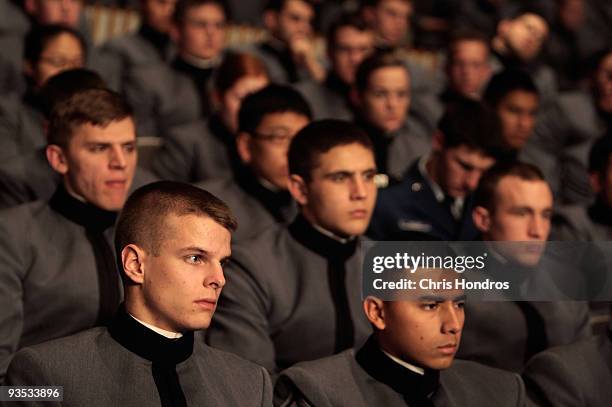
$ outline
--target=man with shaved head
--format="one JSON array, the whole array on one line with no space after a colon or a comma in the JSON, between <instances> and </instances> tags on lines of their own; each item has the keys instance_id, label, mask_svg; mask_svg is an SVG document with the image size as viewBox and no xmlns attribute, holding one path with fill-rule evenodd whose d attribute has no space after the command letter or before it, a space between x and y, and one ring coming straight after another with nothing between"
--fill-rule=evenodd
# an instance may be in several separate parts
<instances>
[{"instance_id":1,"label":"man with shaved head","mask_svg":"<svg viewBox=\"0 0 612 407\"><path fill-rule=\"evenodd\" d=\"M223 267L231 253L230 242L236 223L228 207L213 195L202 189L181 183L162 181L140 188L130 196L117 222L115 248L125 292L125 301L119 308L108 328L96 328L65 338L23 349L17 354L10 367L7 379L9 385L31 385L46 383L64 386L64 406L148 405L153 406L224 405L247 406L270 406L270 380L265 370L235 356L213 349L194 339L194 331L208 328L225 281ZM90 374L81 374L84 369Z\"/></svg>"}]
</instances>

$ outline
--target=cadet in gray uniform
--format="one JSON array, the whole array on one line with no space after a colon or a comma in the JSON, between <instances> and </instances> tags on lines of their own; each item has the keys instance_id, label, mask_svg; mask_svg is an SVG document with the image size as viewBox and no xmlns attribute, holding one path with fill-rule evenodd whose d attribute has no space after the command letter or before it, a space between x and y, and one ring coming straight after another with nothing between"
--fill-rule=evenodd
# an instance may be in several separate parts
<instances>
[{"instance_id":1,"label":"cadet in gray uniform","mask_svg":"<svg viewBox=\"0 0 612 407\"><path fill-rule=\"evenodd\" d=\"M356 71L361 62L374 51L374 34L365 23L362 18L355 14L344 14L334 22L327 35L327 54L331 65L327 72L326 77L323 83L312 80L308 80L297 83L296 87L304 96L312 108L314 119L320 119L329 118L345 120L351 120L353 115L350 98L351 89L354 84Z\"/></svg>"},{"instance_id":2,"label":"cadet in gray uniform","mask_svg":"<svg viewBox=\"0 0 612 407\"><path fill-rule=\"evenodd\" d=\"M117 212L123 205L131 185L137 162L134 125L130 109L120 96L108 90L88 89L76 93L56 105L50 119L48 131L49 143L46 152L51 167L61 175L63 181L49 201L38 201L14 207L0 212L0 307L2 311L0 319L0 375L4 374L13 354L20 348L77 332L108 321L115 311L121 298L119 279L109 241Z\"/></svg>"},{"instance_id":3,"label":"cadet in gray uniform","mask_svg":"<svg viewBox=\"0 0 612 407\"><path fill-rule=\"evenodd\" d=\"M140 14L142 22L137 31L110 40L101 47L110 57L117 59L120 79L126 78L129 71L138 66L166 63L174 58L176 51L175 45L169 34L172 26L172 17L177 0L140 0Z\"/></svg>"},{"instance_id":4,"label":"cadet in gray uniform","mask_svg":"<svg viewBox=\"0 0 612 407\"><path fill-rule=\"evenodd\" d=\"M553 348L545 351L532 358L527 365L523 374L529 396L537 406L545 406L599 407L608 405L612 399L612 318L607 332L567 345Z\"/></svg>"},{"instance_id":5,"label":"cadet in gray uniform","mask_svg":"<svg viewBox=\"0 0 612 407\"><path fill-rule=\"evenodd\" d=\"M609 90L612 84L609 74L612 70L612 49L608 49L598 54L590 76L590 88L586 91L567 92L561 95L553 106L542 111L532 138L533 148L542 153L545 158L538 157L534 160L529 157L529 161L538 163L550 183L558 202L564 204L590 204L593 198L588 179L588 158L591 147L595 141L611 129L612 118L612 94Z\"/></svg>"},{"instance_id":6,"label":"cadet in gray uniform","mask_svg":"<svg viewBox=\"0 0 612 407\"><path fill-rule=\"evenodd\" d=\"M176 5L174 19L177 35L177 56L169 64L163 63L133 68L125 80L123 90L128 101L134 107L138 133L143 136L164 137L170 127L191 122L208 116L212 110L209 94L210 82L214 71L221 62L225 41L227 17L224 4L221 0L179 0Z\"/></svg>"},{"instance_id":7,"label":"cadet in gray uniform","mask_svg":"<svg viewBox=\"0 0 612 407\"><path fill-rule=\"evenodd\" d=\"M28 81L28 87L24 97L16 96L4 99L0 103L0 158L4 159L27 153L46 145L43 123L45 112L45 102L41 90L49 78L67 69L84 67L87 52L85 43L80 35L74 30L60 26L43 26L29 32L25 39L24 72Z\"/></svg>"},{"instance_id":8,"label":"cadet in gray uniform","mask_svg":"<svg viewBox=\"0 0 612 407\"><path fill-rule=\"evenodd\" d=\"M308 105L298 92L286 85L270 85L246 97L239 111L239 132L236 140L237 152L241 162L230 177L197 184L223 199L233 211L241 225L236 234L235 242L252 237L267 227L276 224L287 224L294 220L298 208L288 190L289 174L287 160L287 153L292 137L311 121L311 112Z\"/></svg>"},{"instance_id":9,"label":"cadet in gray uniform","mask_svg":"<svg viewBox=\"0 0 612 407\"><path fill-rule=\"evenodd\" d=\"M61 175L53 170L48 163L46 155L46 147L41 147L27 153L13 157L0 163L0 209L6 208L37 200L46 201L51 198L57 187L62 181ZM50 77L39 94L40 108L44 113L46 122L55 103L68 97L75 92L86 89L103 89L107 86L97 73L84 69L71 69ZM132 189L154 181L155 177L144 169L138 168L135 174ZM43 123L40 123L42 133Z\"/></svg>"},{"instance_id":10,"label":"cadet in gray uniform","mask_svg":"<svg viewBox=\"0 0 612 407\"><path fill-rule=\"evenodd\" d=\"M270 34L269 40L257 45L250 50L263 60L267 67L272 82L279 83L294 83L300 80L311 79L321 83L325 76L325 70L316 57L312 23L315 17L314 0L269 0L264 9L263 20L264 26Z\"/></svg>"},{"instance_id":11,"label":"cadet in gray uniform","mask_svg":"<svg viewBox=\"0 0 612 407\"><path fill-rule=\"evenodd\" d=\"M553 227L552 234L553 240L602 241L612 240L612 162L612 132L600 138L591 149L589 161L589 180L596 196L595 202L589 206L577 205L562 206L556 209L553 219Z\"/></svg>"},{"instance_id":12,"label":"cadet in gray uniform","mask_svg":"<svg viewBox=\"0 0 612 407\"><path fill-rule=\"evenodd\" d=\"M238 131L238 112L243 98L267 85L269 80L265 66L259 58L250 54L227 52L218 70L224 74L214 77L214 89L212 95L217 103L216 111L206 120L200 120L168 129L163 147L154 155L151 167L159 178L187 182L196 182L233 176L239 161L236 149L236 135Z\"/></svg>"},{"instance_id":13,"label":"cadet in gray uniform","mask_svg":"<svg viewBox=\"0 0 612 407\"><path fill-rule=\"evenodd\" d=\"M363 303L363 308L368 319L374 328L374 333L363 347L346 351L338 355L315 361L300 363L282 372L275 389L275 406L304 405L321 407L348 406L362 407L373 406L434 406L438 407L455 406L523 406L525 402L525 392L523 383L518 375L481 365L473 362L453 360L460 345L463 324L465 319L463 290L420 290L414 292L415 300L384 301L374 297L367 297ZM420 269L419 274L435 281L450 281L458 276L453 270Z\"/></svg>"},{"instance_id":14,"label":"cadet in gray uniform","mask_svg":"<svg viewBox=\"0 0 612 407\"><path fill-rule=\"evenodd\" d=\"M213 349L194 339L194 331L207 328L213 316L218 298L225 283L223 266L231 253L230 242L236 223L226 205L210 193L186 184L163 181L140 188L131 196L118 220L115 247L125 291L125 300L108 328L96 328L65 338L26 348L17 353L8 372L7 383L11 385L30 385L41 384L63 386L64 394L62 406L271 406L271 380L265 370L230 354Z\"/></svg>"},{"instance_id":15,"label":"cadet in gray uniform","mask_svg":"<svg viewBox=\"0 0 612 407\"><path fill-rule=\"evenodd\" d=\"M397 181L402 179L412 162L417 158L428 153L431 148L431 135L416 121L408 118L408 112L410 108L412 81L408 71L401 59L391 53L379 53L365 59L357 70L354 87L355 103L355 123L364 129L369 135L375 147L376 162L379 173L387 175L391 181Z\"/></svg>"},{"instance_id":16,"label":"cadet in gray uniform","mask_svg":"<svg viewBox=\"0 0 612 407\"><path fill-rule=\"evenodd\" d=\"M542 253L549 236L553 204L552 193L541 172L532 165L518 162L503 164L493 168L484 175L475 194L473 214L474 222L493 253L487 261L487 272L519 284L521 280L536 273L547 272L541 266ZM519 301L485 302L467 301L466 312L470 317L464 329L463 344L459 352L459 357L476 361L511 371L521 372L528 359L535 354L550 347L567 344L590 335L587 303L578 301L563 301L541 302ZM517 246L495 244L492 242L530 242L533 248L539 244L542 250L511 250ZM537 288L541 292L553 288L548 284ZM577 272L573 284L580 284Z\"/></svg>"},{"instance_id":17,"label":"cadet in gray uniform","mask_svg":"<svg viewBox=\"0 0 612 407\"><path fill-rule=\"evenodd\" d=\"M371 142L363 132L349 123L329 119L311 123L299 132L292 141L289 151L290 192L300 207L300 214L291 225L269 228L251 239L235 246L227 272L228 284L220 302L217 317L207 333L207 342L212 346L234 352L275 372L301 361L325 357L362 343L370 332L369 324L360 309L361 265L360 237L367 227L376 197L374 178L376 171Z\"/></svg>"}]
</instances>

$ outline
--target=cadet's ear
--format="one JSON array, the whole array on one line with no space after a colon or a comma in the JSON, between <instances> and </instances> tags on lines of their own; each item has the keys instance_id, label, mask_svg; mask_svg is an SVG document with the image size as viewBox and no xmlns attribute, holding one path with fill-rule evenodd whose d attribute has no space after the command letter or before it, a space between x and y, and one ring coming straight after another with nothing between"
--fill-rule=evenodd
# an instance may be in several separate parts
<instances>
[{"instance_id":1,"label":"cadet's ear","mask_svg":"<svg viewBox=\"0 0 612 407\"><path fill-rule=\"evenodd\" d=\"M121 256L124 273L133 284L143 284L144 280L144 271L145 273L144 260L147 254L141 248L134 244L129 244L122 249Z\"/></svg>"},{"instance_id":2,"label":"cadet's ear","mask_svg":"<svg viewBox=\"0 0 612 407\"><path fill-rule=\"evenodd\" d=\"M473 221L478 230L483 233L489 232L491 223L490 213L489 210L481 206L476 206L472 212Z\"/></svg>"},{"instance_id":3,"label":"cadet's ear","mask_svg":"<svg viewBox=\"0 0 612 407\"><path fill-rule=\"evenodd\" d=\"M53 170L57 172L62 175L64 175L68 172L69 168L66 156L63 150L60 146L51 144L47 146L46 151L46 156L49 163Z\"/></svg>"},{"instance_id":4,"label":"cadet's ear","mask_svg":"<svg viewBox=\"0 0 612 407\"><path fill-rule=\"evenodd\" d=\"M435 151L442 151L444 148L444 135L441 131L437 130L436 130L433 135L432 140L432 150Z\"/></svg>"},{"instance_id":5,"label":"cadet's ear","mask_svg":"<svg viewBox=\"0 0 612 407\"><path fill-rule=\"evenodd\" d=\"M385 317L384 303L381 299L371 296L367 296L363 303L364 311L370 323L374 325L376 329L380 330L384 330L386 326Z\"/></svg>"},{"instance_id":6,"label":"cadet's ear","mask_svg":"<svg viewBox=\"0 0 612 407\"><path fill-rule=\"evenodd\" d=\"M263 17L263 22L264 26L268 32L276 32L278 25L278 13L274 10L268 10L264 12Z\"/></svg>"},{"instance_id":7,"label":"cadet's ear","mask_svg":"<svg viewBox=\"0 0 612 407\"><path fill-rule=\"evenodd\" d=\"M352 86L349 93L349 98L352 105L357 108L361 109L362 107L362 100L361 96L359 92L355 86Z\"/></svg>"},{"instance_id":8,"label":"cadet's ear","mask_svg":"<svg viewBox=\"0 0 612 407\"><path fill-rule=\"evenodd\" d=\"M242 162L247 165L251 163L252 157L251 147L252 139L251 135L245 132L239 132L236 138L236 145L238 154Z\"/></svg>"},{"instance_id":9,"label":"cadet's ear","mask_svg":"<svg viewBox=\"0 0 612 407\"><path fill-rule=\"evenodd\" d=\"M293 198L300 206L305 206L308 202L308 191L306 183L304 179L300 175L291 174L289 178L288 189Z\"/></svg>"}]
</instances>

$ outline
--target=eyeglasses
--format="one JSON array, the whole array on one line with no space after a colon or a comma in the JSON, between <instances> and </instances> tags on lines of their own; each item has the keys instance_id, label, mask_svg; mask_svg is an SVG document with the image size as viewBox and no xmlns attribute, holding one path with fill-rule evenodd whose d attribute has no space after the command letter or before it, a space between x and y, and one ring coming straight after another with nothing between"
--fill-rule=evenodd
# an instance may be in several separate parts
<instances>
[{"instance_id":1,"label":"eyeglasses","mask_svg":"<svg viewBox=\"0 0 612 407\"><path fill-rule=\"evenodd\" d=\"M84 64L83 57L71 58L72 59L61 57L40 57L38 61L44 62L52 66L52 67L60 69L65 68L71 68L82 67Z\"/></svg>"}]
</instances>

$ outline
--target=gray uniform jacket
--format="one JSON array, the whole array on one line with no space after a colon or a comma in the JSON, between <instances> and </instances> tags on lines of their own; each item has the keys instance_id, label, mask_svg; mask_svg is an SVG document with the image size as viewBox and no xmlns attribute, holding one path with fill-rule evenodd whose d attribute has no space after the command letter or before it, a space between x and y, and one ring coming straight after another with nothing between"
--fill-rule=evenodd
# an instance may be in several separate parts
<instances>
[{"instance_id":1,"label":"gray uniform jacket","mask_svg":"<svg viewBox=\"0 0 612 407\"><path fill-rule=\"evenodd\" d=\"M537 329L530 325L531 315L520 308L526 304L508 301L502 302L472 302L468 301L465 308L466 318L462 336L462 341L458 353L459 358L471 360L495 367L521 373L530 355L530 342L535 341L545 349L555 346L568 344L591 335L588 314L588 306L583 302L560 301L552 302L528 302L536 310Z\"/></svg>"},{"instance_id":2,"label":"gray uniform jacket","mask_svg":"<svg viewBox=\"0 0 612 407\"><path fill-rule=\"evenodd\" d=\"M549 349L533 357L528 364L523 375L530 398L539 406L570 407L599 407L608 406L612 400L612 337L604 334L564 346Z\"/></svg>"},{"instance_id":3,"label":"gray uniform jacket","mask_svg":"<svg viewBox=\"0 0 612 407\"><path fill-rule=\"evenodd\" d=\"M298 364L283 372L277 383L275 391L275 405L282 406L296 405L301 406L332 407L407 407L407 403L402 395L386 384L376 380L366 372L356 360L354 350L348 350L332 357ZM439 387L431 398L436 407L521 406L525 405L525 392L523 383L518 375L467 361L455 360L451 367L440 372Z\"/></svg>"},{"instance_id":4,"label":"gray uniform jacket","mask_svg":"<svg viewBox=\"0 0 612 407\"><path fill-rule=\"evenodd\" d=\"M226 269L226 283L213 323L207 331L207 342L212 346L233 352L265 367L273 373L300 361L316 359L337 353L335 337L338 333L335 308L330 286L327 260L320 254L298 242L287 227L278 226L267 229L253 238L233 248L232 259ZM360 345L371 332L371 328L362 310L361 293L361 249L358 243L356 251L345 263L346 275L344 287L347 295L349 314L354 329L353 344Z\"/></svg>"},{"instance_id":5,"label":"gray uniform jacket","mask_svg":"<svg viewBox=\"0 0 612 407\"><path fill-rule=\"evenodd\" d=\"M42 113L23 101L20 97L13 97L0 101L0 158L3 162L6 159L25 154L46 145L46 140L43 127L44 117Z\"/></svg>"},{"instance_id":6,"label":"gray uniform jacket","mask_svg":"<svg viewBox=\"0 0 612 407\"><path fill-rule=\"evenodd\" d=\"M290 223L297 214L297 206L287 191L277 193L267 190L262 185L253 185L247 190L233 178L224 178L200 183L196 185L212 193L221 199L229 206L237 220L239 227L232 236L232 242L239 242L253 237L272 225ZM270 196L283 194L286 199L280 199L275 202L266 203L263 196ZM254 178L251 183L255 184L257 182Z\"/></svg>"},{"instance_id":7,"label":"gray uniform jacket","mask_svg":"<svg viewBox=\"0 0 612 407\"><path fill-rule=\"evenodd\" d=\"M299 82L294 86L304 97L307 101L313 112L313 117L315 120L326 119L352 120L353 114L346 98L341 93L330 86L329 79L322 84L312 80Z\"/></svg>"},{"instance_id":8,"label":"gray uniform jacket","mask_svg":"<svg viewBox=\"0 0 612 407\"><path fill-rule=\"evenodd\" d=\"M0 310L0 375L4 374L12 356L20 348L67 335L92 327L96 323L100 300L95 257L92 247L87 238L85 228L69 220L51 208L47 202L38 201L0 211ZM107 235L110 247L112 230Z\"/></svg>"},{"instance_id":9,"label":"gray uniform jacket","mask_svg":"<svg viewBox=\"0 0 612 407\"><path fill-rule=\"evenodd\" d=\"M152 162L152 171L161 179L165 179L186 182L197 182L220 178L226 178L232 176L232 165L234 146L234 136L222 127L214 115L208 120L200 120L171 128L166 135L163 147L156 152Z\"/></svg>"},{"instance_id":10,"label":"gray uniform jacket","mask_svg":"<svg viewBox=\"0 0 612 407\"><path fill-rule=\"evenodd\" d=\"M581 205L570 205L560 207L555 210L555 215L553 218L553 223L552 240L603 241L608 241L612 240L612 227L607 225L595 222L589 217L588 209Z\"/></svg>"},{"instance_id":11,"label":"gray uniform jacket","mask_svg":"<svg viewBox=\"0 0 612 407\"><path fill-rule=\"evenodd\" d=\"M64 386L64 401L60 403L30 402L26 406L43 406L105 407L114 406L133 407L162 405L152 373L152 363L125 348L111 336L106 328L95 328L78 334L24 349L17 354L10 368L7 381L11 385L47 385ZM192 355L175 367L188 406L271 406L271 387L270 380L265 370L232 355L211 348L196 339Z\"/></svg>"},{"instance_id":12,"label":"gray uniform jacket","mask_svg":"<svg viewBox=\"0 0 612 407\"><path fill-rule=\"evenodd\" d=\"M132 70L124 82L124 95L134 110L137 128L137 134L141 136L164 137L167 130L173 126L188 123L200 119L202 115L202 108L200 94L193 81L187 75L177 71L165 64L138 67Z\"/></svg>"}]
</instances>

